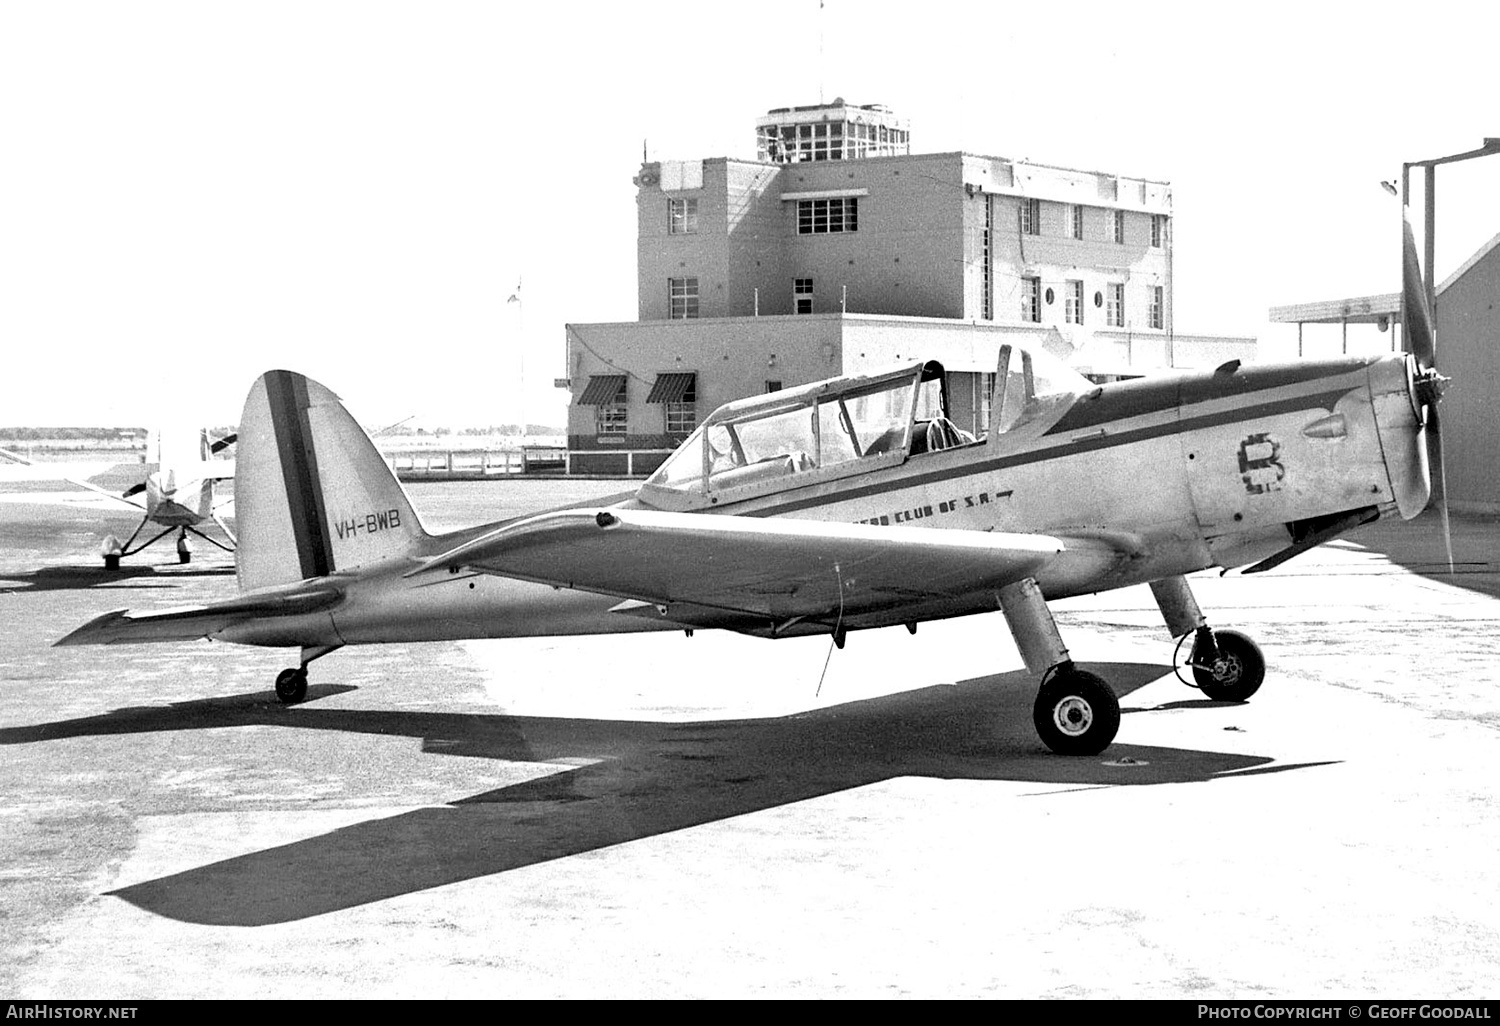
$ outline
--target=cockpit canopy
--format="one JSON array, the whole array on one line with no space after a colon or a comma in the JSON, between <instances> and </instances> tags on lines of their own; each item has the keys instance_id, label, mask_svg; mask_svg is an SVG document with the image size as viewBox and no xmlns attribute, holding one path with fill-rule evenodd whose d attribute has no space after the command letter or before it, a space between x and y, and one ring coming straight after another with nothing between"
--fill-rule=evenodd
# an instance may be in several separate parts
<instances>
[{"instance_id":1,"label":"cockpit canopy","mask_svg":"<svg viewBox=\"0 0 1500 1026\"><path fill-rule=\"evenodd\" d=\"M986 441L1035 419L1042 410L1059 410L1092 387L1084 378L1047 354L1008 345L1001 347L996 376L984 375L986 388L998 385L979 407L975 433L958 428L948 417L947 376L937 361L906 365L882 372L838 378L732 402L713 412L642 486L641 498L671 508L690 508L810 484L898 464L913 456Z\"/></svg>"}]
</instances>

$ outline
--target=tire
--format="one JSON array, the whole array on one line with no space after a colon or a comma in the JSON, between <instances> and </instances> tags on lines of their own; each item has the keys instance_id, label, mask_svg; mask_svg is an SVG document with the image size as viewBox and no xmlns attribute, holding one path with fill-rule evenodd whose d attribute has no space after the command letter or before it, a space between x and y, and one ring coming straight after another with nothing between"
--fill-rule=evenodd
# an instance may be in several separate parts
<instances>
[{"instance_id":1,"label":"tire","mask_svg":"<svg viewBox=\"0 0 1500 1026\"><path fill-rule=\"evenodd\" d=\"M1094 755L1103 751L1113 740L1119 728L1121 716L1118 701L1111 687L1097 675L1076 669L1068 669L1057 673L1046 679L1039 690L1033 711L1034 725L1040 738L1053 752L1064 755Z\"/></svg>"},{"instance_id":2,"label":"tire","mask_svg":"<svg viewBox=\"0 0 1500 1026\"><path fill-rule=\"evenodd\" d=\"M1214 638L1221 657L1215 668L1193 667L1194 680L1205 696L1215 701L1245 702L1260 688L1264 680L1265 666L1264 658L1257 644L1245 634L1231 630L1214 631Z\"/></svg>"},{"instance_id":3,"label":"tire","mask_svg":"<svg viewBox=\"0 0 1500 1026\"><path fill-rule=\"evenodd\" d=\"M305 668L289 668L284 670L276 677L275 690L278 699L284 704L295 704L304 701L306 697L308 684L308 678Z\"/></svg>"}]
</instances>

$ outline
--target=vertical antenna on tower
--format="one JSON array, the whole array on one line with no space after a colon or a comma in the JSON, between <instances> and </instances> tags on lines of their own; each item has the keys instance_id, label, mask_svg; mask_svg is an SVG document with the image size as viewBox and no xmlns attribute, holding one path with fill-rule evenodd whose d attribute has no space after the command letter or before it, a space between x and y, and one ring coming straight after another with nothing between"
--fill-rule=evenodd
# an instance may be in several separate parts
<instances>
[{"instance_id":1,"label":"vertical antenna on tower","mask_svg":"<svg viewBox=\"0 0 1500 1026\"><path fill-rule=\"evenodd\" d=\"M819 50L818 61L819 91L818 95L819 105L823 105L824 99L824 20L823 16L824 0L819 0L818 29Z\"/></svg>"}]
</instances>

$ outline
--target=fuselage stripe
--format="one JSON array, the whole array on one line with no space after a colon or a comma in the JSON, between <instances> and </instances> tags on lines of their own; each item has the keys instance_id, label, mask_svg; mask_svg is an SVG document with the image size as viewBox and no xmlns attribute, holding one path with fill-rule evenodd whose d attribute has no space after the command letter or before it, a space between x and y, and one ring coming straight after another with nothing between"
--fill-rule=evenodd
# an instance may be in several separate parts
<instances>
[{"instance_id":1,"label":"fuselage stripe","mask_svg":"<svg viewBox=\"0 0 1500 1026\"><path fill-rule=\"evenodd\" d=\"M1239 421L1297 411L1333 409L1339 400L1359 386L1347 385L1337 389L1315 394L1305 394L1249 407L1240 407L1178 419L1175 415L1160 422L1112 434L1106 433L1097 436L919 475L900 477L859 488L839 491L740 512L733 506L719 508L721 512L734 511L740 515L760 517L775 516L882 494L1084 453Z\"/></svg>"}]
</instances>

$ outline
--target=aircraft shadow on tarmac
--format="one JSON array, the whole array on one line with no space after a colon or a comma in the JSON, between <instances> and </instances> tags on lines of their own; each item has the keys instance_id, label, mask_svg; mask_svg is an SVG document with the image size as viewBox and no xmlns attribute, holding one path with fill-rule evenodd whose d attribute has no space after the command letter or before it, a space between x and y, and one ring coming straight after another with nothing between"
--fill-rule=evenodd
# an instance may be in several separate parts
<instances>
[{"instance_id":1,"label":"aircraft shadow on tarmac","mask_svg":"<svg viewBox=\"0 0 1500 1026\"><path fill-rule=\"evenodd\" d=\"M1496 542L1500 535L1500 517L1478 513L1455 513L1451 519L1451 532L1453 563L1450 569L1440 518L1435 510L1429 509L1413 521L1406 523L1378 522L1350 533L1348 540L1384 556L1394 565L1419 576L1500 599L1500 566L1488 558L1496 549Z\"/></svg>"},{"instance_id":2,"label":"aircraft shadow on tarmac","mask_svg":"<svg viewBox=\"0 0 1500 1026\"><path fill-rule=\"evenodd\" d=\"M678 723L319 708L315 703L286 709L262 693L123 710L88 718L0 730L0 744L26 744L59 738L265 725L421 738L424 752L536 763L550 760L588 762L544 777L229 859L110 892L145 910L187 923L251 926L293 921L810 799L899 777L1023 781L1076 788L1192 782L1305 768L1326 763L1275 764L1267 757L1120 744L1093 758L1059 757L1044 750L1031 728L1032 681L1019 672L874 698L778 718ZM1124 663L1089 667L1114 682L1122 697L1163 675L1162 666ZM313 701L355 689L324 684L309 689Z\"/></svg>"},{"instance_id":3,"label":"aircraft shadow on tarmac","mask_svg":"<svg viewBox=\"0 0 1500 1026\"><path fill-rule=\"evenodd\" d=\"M154 590L174 587L181 579L232 575L236 573L234 565L184 568L174 565L171 569L161 573L153 566L123 566L114 570L93 566L69 566L47 567L25 572L0 572L0 595L93 588L128 582L129 589Z\"/></svg>"}]
</instances>

